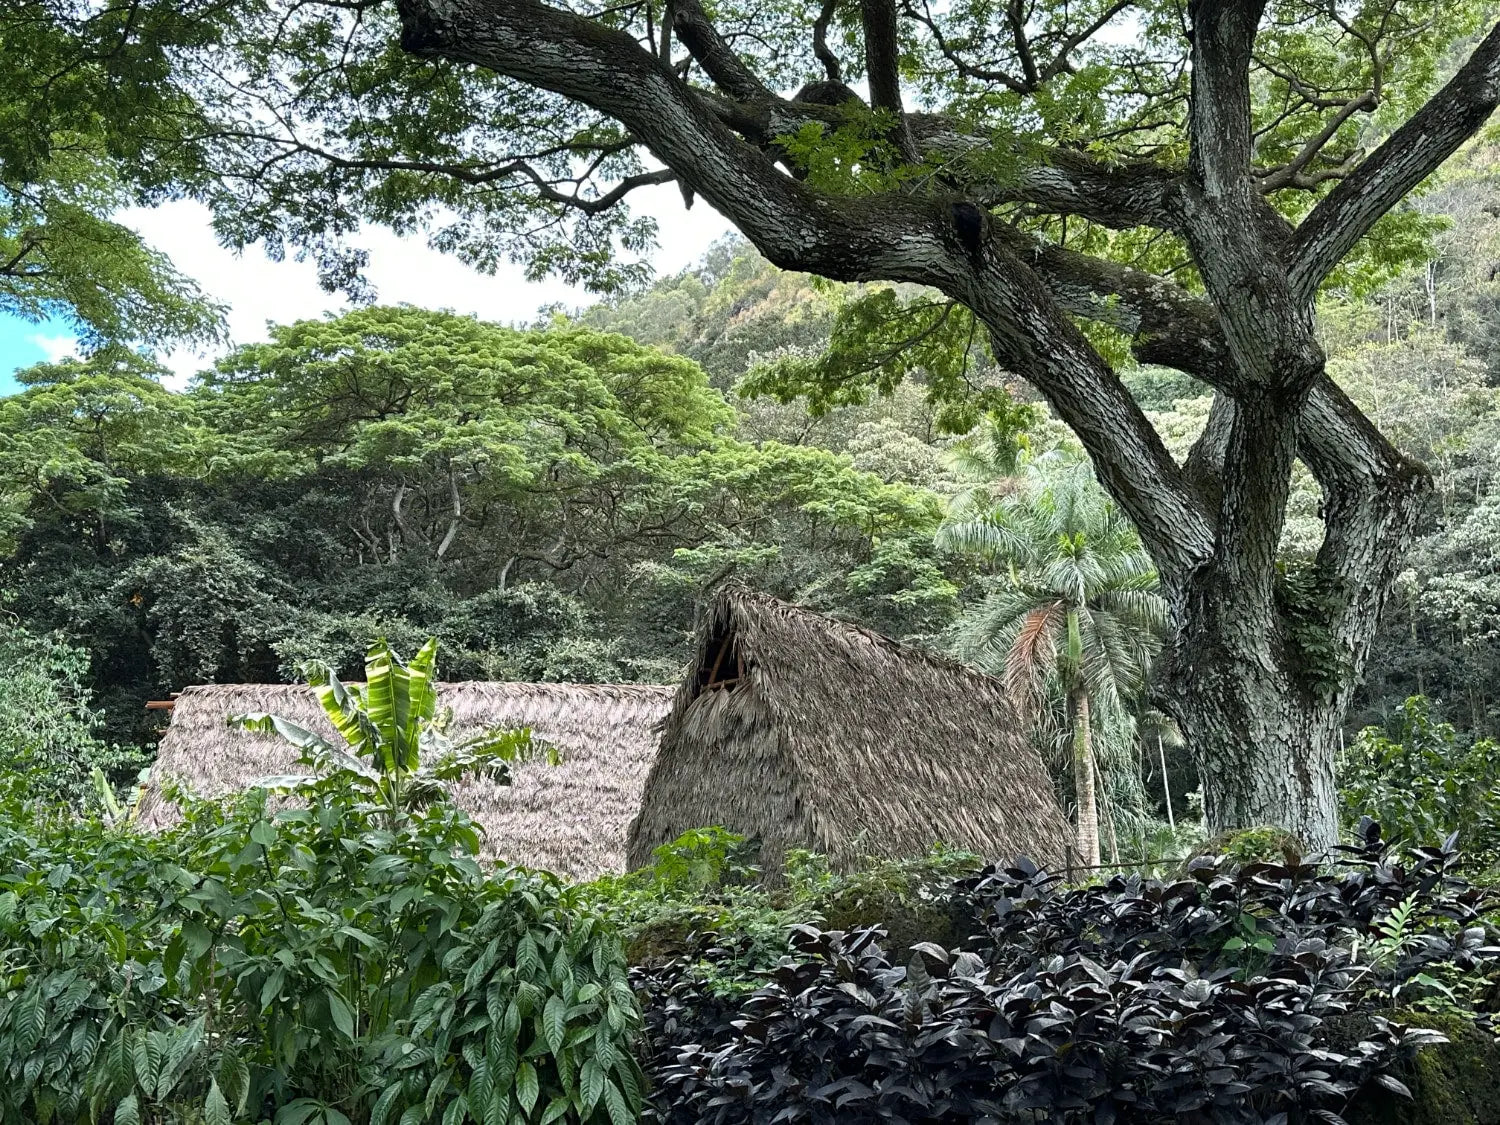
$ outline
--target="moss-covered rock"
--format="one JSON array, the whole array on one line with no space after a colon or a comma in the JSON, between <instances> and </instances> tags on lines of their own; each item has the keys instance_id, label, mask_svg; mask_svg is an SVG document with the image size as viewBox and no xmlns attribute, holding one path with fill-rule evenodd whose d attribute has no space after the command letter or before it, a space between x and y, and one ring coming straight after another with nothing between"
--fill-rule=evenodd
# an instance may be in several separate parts
<instances>
[{"instance_id":1,"label":"moss-covered rock","mask_svg":"<svg viewBox=\"0 0 1500 1125\"><path fill-rule=\"evenodd\" d=\"M696 948L695 937L704 927L700 918L678 916L652 922L626 935L626 957L630 966L651 967L668 962Z\"/></svg>"},{"instance_id":2,"label":"moss-covered rock","mask_svg":"<svg viewBox=\"0 0 1500 1125\"><path fill-rule=\"evenodd\" d=\"M879 926L887 930L887 939L883 944L894 962L903 963L903 954L916 944L929 941L946 949L956 948L969 936L972 928L969 912L946 902L905 902L901 901L848 903L835 900L826 906L824 928L832 930L846 930L866 926Z\"/></svg>"},{"instance_id":3,"label":"moss-covered rock","mask_svg":"<svg viewBox=\"0 0 1500 1125\"><path fill-rule=\"evenodd\" d=\"M1240 865L1252 863L1282 863L1288 853L1300 856L1306 853L1305 844L1293 834L1275 826L1260 826L1251 828L1227 831L1205 841L1184 861L1181 869L1184 873L1195 859L1222 856Z\"/></svg>"},{"instance_id":4,"label":"moss-covered rock","mask_svg":"<svg viewBox=\"0 0 1500 1125\"><path fill-rule=\"evenodd\" d=\"M1350 1125L1500 1125L1500 1049L1491 1037L1462 1018L1398 1012L1397 1018L1412 1026L1423 1026L1442 1033L1450 1042L1422 1049L1395 1073L1412 1091L1411 1103L1379 1087L1370 1087L1343 1114Z\"/></svg>"}]
</instances>

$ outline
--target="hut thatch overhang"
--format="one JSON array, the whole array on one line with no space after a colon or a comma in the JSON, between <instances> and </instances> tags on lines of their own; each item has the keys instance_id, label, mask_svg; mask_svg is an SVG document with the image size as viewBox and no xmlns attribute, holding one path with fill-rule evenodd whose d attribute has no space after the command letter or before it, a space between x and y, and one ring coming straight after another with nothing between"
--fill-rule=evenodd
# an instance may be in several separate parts
<instances>
[{"instance_id":1,"label":"hut thatch overhang","mask_svg":"<svg viewBox=\"0 0 1500 1125\"><path fill-rule=\"evenodd\" d=\"M563 760L555 767L542 760L520 764L509 787L478 778L455 785L455 798L484 829L484 852L488 856L584 879L623 870L627 827L638 809L645 776L657 750L660 722L671 705L672 688L659 686L469 682L438 685L439 706L453 708L453 732L460 737L491 729L531 728L536 743L556 748ZM213 685L190 687L176 697L140 813L144 826L157 829L174 822L180 814L163 796L162 783L173 777L201 796L216 797L246 788L261 778L294 772L296 752L281 739L232 729L226 720L232 714L273 713L316 731L337 744L337 739L310 688L285 685Z\"/></svg>"},{"instance_id":2,"label":"hut thatch overhang","mask_svg":"<svg viewBox=\"0 0 1500 1125\"><path fill-rule=\"evenodd\" d=\"M715 598L700 629L696 658L676 694L631 832L627 860L632 868L648 861L652 849L691 828L715 824L759 839L768 869L790 848L814 849L845 865L865 856L912 857L939 843L998 859L1024 853L1042 862L1063 862L1071 833L1044 765L1001 683L965 665L760 594L729 588Z\"/></svg>"}]
</instances>

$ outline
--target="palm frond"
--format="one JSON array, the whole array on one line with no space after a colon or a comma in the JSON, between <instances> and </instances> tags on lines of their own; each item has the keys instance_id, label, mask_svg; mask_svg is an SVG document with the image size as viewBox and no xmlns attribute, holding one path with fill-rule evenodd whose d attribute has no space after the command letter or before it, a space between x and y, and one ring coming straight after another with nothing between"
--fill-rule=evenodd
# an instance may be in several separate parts
<instances>
[{"instance_id":1,"label":"palm frond","mask_svg":"<svg viewBox=\"0 0 1500 1125\"><path fill-rule=\"evenodd\" d=\"M1022 618L1040 603L1049 599L1031 589L1006 582L994 589L976 609L959 620L952 631L951 648L956 654L990 672L995 672L1002 666Z\"/></svg>"},{"instance_id":2,"label":"palm frond","mask_svg":"<svg viewBox=\"0 0 1500 1125\"><path fill-rule=\"evenodd\" d=\"M1056 667L1060 628L1066 620L1065 610L1061 603L1051 602L1032 608L1022 619L1009 648L1005 665L1005 679L1009 688L1019 701L1024 701L1024 710L1029 713L1035 710L1040 693L1039 689L1049 670Z\"/></svg>"}]
</instances>

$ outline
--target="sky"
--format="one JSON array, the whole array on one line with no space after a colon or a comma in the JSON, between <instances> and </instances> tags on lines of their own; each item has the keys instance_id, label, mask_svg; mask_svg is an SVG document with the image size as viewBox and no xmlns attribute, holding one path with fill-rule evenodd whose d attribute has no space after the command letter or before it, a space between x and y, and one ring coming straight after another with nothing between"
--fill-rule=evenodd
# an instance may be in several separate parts
<instances>
[{"instance_id":1,"label":"sky","mask_svg":"<svg viewBox=\"0 0 1500 1125\"><path fill-rule=\"evenodd\" d=\"M178 388L230 346L267 339L267 324L288 322L346 308L346 302L318 287L314 265L292 261L272 262L257 245L238 255L220 246L213 235L206 207L188 200L149 209L132 209L116 216L153 246L169 255L178 269L195 279L209 295L227 304L230 344L209 353L180 350L162 357L173 372L171 383ZM369 277L380 301L448 309L506 323L530 320L540 307L558 302L574 308L593 302L591 294L553 279L535 283L526 280L520 267L506 265L494 276L485 275L426 247L421 237L401 238L384 229L369 229L359 242L370 251ZM659 248L651 257L658 275L670 275L696 262L711 243L730 231L730 225L701 199L688 211L675 184L640 190L631 197L636 211L654 215L659 226ZM65 322L31 323L0 313L0 395L16 391L15 370L74 353L75 338Z\"/></svg>"}]
</instances>

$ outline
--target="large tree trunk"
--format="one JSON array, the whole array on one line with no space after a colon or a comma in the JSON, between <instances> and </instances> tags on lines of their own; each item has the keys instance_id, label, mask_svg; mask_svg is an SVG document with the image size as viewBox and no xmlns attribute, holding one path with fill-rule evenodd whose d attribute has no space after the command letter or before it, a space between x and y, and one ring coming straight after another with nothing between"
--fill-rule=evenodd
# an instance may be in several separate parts
<instances>
[{"instance_id":1,"label":"large tree trunk","mask_svg":"<svg viewBox=\"0 0 1500 1125\"><path fill-rule=\"evenodd\" d=\"M1360 466L1360 471L1333 471L1314 442L1307 457L1324 490L1325 539L1316 559L1278 580L1278 588L1260 592L1243 574L1247 553L1220 554L1184 582L1167 582L1166 592L1175 609L1173 627L1158 667L1156 690L1161 706L1178 720L1202 781L1206 825L1211 833L1270 824L1293 832L1315 856L1338 843L1339 824L1334 768L1339 735L1386 600L1392 590L1430 489L1425 472L1395 456L1362 464L1351 456L1343 464ZM1336 392L1325 382L1316 393L1308 416L1327 430L1318 437L1325 445L1344 440L1334 413Z\"/></svg>"},{"instance_id":2,"label":"large tree trunk","mask_svg":"<svg viewBox=\"0 0 1500 1125\"><path fill-rule=\"evenodd\" d=\"M1163 688L1183 729L1202 782L1205 819L1210 832L1270 824L1294 833L1313 854L1321 854L1338 842L1338 814L1334 777L1334 754L1344 709L1344 701L1310 694L1286 669L1236 659L1233 655L1196 651L1191 666L1176 669Z\"/></svg>"},{"instance_id":3,"label":"large tree trunk","mask_svg":"<svg viewBox=\"0 0 1500 1125\"><path fill-rule=\"evenodd\" d=\"M1073 770L1077 808L1077 844L1083 864L1097 868L1101 862L1098 809L1096 793L1089 696L1085 690L1070 691L1069 703L1074 722L1073 739Z\"/></svg>"}]
</instances>

